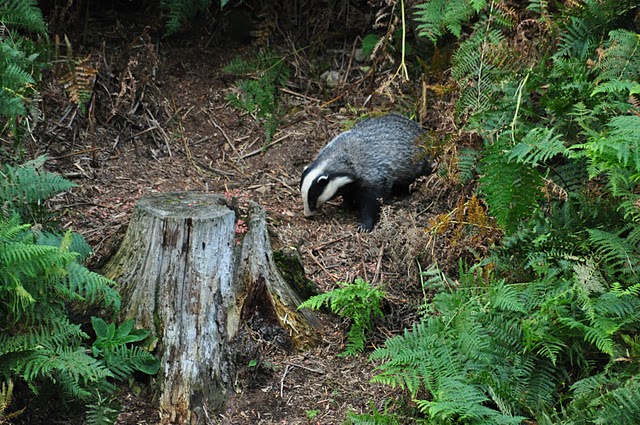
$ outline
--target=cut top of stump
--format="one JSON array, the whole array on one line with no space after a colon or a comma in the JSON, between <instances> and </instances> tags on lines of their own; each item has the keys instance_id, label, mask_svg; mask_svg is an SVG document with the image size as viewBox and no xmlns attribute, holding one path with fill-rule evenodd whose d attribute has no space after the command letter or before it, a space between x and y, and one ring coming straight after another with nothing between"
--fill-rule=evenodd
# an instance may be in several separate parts
<instances>
[{"instance_id":1,"label":"cut top of stump","mask_svg":"<svg viewBox=\"0 0 640 425\"><path fill-rule=\"evenodd\" d=\"M210 220L228 214L233 211L229 207L225 197L218 194L214 194L190 192L169 192L149 195L137 201L136 206L154 216L161 218L187 219L202 220Z\"/></svg>"}]
</instances>

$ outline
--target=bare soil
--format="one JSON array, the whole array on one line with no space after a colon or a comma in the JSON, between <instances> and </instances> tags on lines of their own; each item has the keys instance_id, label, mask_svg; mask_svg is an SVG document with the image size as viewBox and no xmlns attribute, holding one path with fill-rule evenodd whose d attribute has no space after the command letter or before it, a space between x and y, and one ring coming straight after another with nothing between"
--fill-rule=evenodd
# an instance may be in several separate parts
<instances>
[{"instance_id":1,"label":"bare soil","mask_svg":"<svg viewBox=\"0 0 640 425\"><path fill-rule=\"evenodd\" d=\"M429 230L432 218L455 210L466 198L454 179L446 177L448 147L438 153L439 173L418 180L411 196L385 204L381 221L371 234L357 233L355 217L341 213L335 203L325 206L313 220L304 219L298 187L301 170L325 143L365 113L412 112L408 105L424 102L417 117L438 142L460 137L452 123L452 100L445 95L419 97L424 83L446 82L441 74L404 81L393 75L398 65L379 61L377 73L366 74L371 62L357 64L352 47L357 38L347 34L314 51L323 53L307 57L290 35L274 37L273 48L286 54L293 71L289 84L278 93L286 112L271 145L264 151L265 131L253 116L230 106L225 97L234 89L234 77L221 70L234 57L264 49L264 39L253 37L243 43L234 43L225 36L198 25L174 37L160 38L157 23L128 22L113 12L93 19L88 40L81 44L80 32L75 42L78 57L85 57L85 65L98 71L91 108L84 116L70 100L60 81L65 68L52 67L43 95L49 119L37 128L38 140L27 141L27 156L49 155L48 167L74 181L79 186L52 201L63 226L82 233L96 252L89 265L96 270L117 248L137 199L151 193L171 191L204 191L251 199L268 208L273 249L298 248L307 276L323 291L334 289L337 281L348 282L361 276L385 291L385 318L378 321L363 356L342 358L348 322L321 313L324 328L322 344L305 352L289 352L258 338L246 352L247 367L239 367L236 390L224 412L211 412L210 423L235 424L342 424L348 411L360 412L411 409L411 403L401 391L370 382L376 366L367 360L372 350L418 318L418 307L428 296L421 287L418 263L424 268L437 259L443 268L455 269L458 257L474 255L463 244L444 246L444 235ZM117 424L154 424L158 417L148 396L124 389L118 399L124 407ZM329 88L319 77L319 70L328 68L340 72L343 84ZM362 35L372 29L360 26ZM249 368L250 359L258 364Z\"/></svg>"}]
</instances>

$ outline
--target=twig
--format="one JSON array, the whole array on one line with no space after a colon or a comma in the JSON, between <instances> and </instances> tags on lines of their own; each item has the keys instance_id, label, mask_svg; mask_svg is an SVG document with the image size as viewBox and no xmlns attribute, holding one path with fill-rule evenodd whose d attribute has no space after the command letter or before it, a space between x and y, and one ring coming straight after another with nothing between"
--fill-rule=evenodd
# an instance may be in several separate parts
<instances>
[{"instance_id":1,"label":"twig","mask_svg":"<svg viewBox=\"0 0 640 425\"><path fill-rule=\"evenodd\" d=\"M215 120L208 111L205 111L209 117L210 122L219 130L220 130L223 136L226 140L229 145L239 158L241 159L240 154L237 149L235 145L228 136L224 130Z\"/></svg>"},{"instance_id":2,"label":"twig","mask_svg":"<svg viewBox=\"0 0 640 425\"><path fill-rule=\"evenodd\" d=\"M50 160L58 160L73 156L80 155L87 153L93 152L101 149L97 148L99 147L94 147L86 149L80 151L74 152L67 154L55 157L51 157Z\"/></svg>"},{"instance_id":3,"label":"twig","mask_svg":"<svg viewBox=\"0 0 640 425\"><path fill-rule=\"evenodd\" d=\"M262 152L268 148L280 142L290 136L287 134L277 139L265 146L261 148L257 149L242 156L238 159L245 159L252 156L256 155Z\"/></svg>"},{"instance_id":4,"label":"twig","mask_svg":"<svg viewBox=\"0 0 640 425\"><path fill-rule=\"evenodd\" d=\"M287 364L285 367L280 383L280 397L283 398L283 394L284 380L286 376L291 368L291 366Z\"/></svg>"},{"instance_id":5,"label":"twig","mask_svg":"<svg viewBox=\"0 0 640 425\"><path fill-rule=\"evenodd\" d=\"M298 367L309 371L312 372L320 374L324 374L326 372L323 370L317 369L313 369L308 367L297 364L291 363L283 363L286 365L294 367Z\"/></svg>"},{"instance_id":6,"label":"twig","mask_svg":"<svg viewBox=\"0 0 640 425\"><path fill-rule=\"evenodd\" d=\"M365 260L364 256L361 257L361 263L365 282L366 281L371 282L368 278ZM359 250L362 254L364 252L361 239L360 234L359 232L356 233L356 238L359 246Z\"/></svg>"},{"instance_id":7,"label":"twig","mask_svg":"<svg viewBox=\"0 0 640 425\"><path fill-rule=\"evenodd\" d=\"M351 234L347 234L339 238L326 242L317 245L311 248L311 250L318 250L323 248L327 246L351 237Z\"/></svg>"},{"instance_id":8,"label":"twig","mask_svg":"<svg viewBox=\"0 0 640 425\"><path fill-rule=\"evenodd\" d=\"M381 266L384 250L384 244L382 244L380 248L378 258L374 275L373 279L371 283L377 282L380 275L381 270Z\"/></svg>"},{"instance_id":9,"label":"twig","mask_svg":"<svg viewBox=\"0 0 640 425\"><path fill-rule=\"evenodd\" d=\"M212 167L199 161L195 160L192 161L196 164L196 165L200 167L208 170L214 173L226 176L227 177L233 177L237 176L237 174L230 172L225 171L217 168Z\"/></svg>"},{"instance_id":10,"label":"twig","mask_svg":"<svg viewBox=\"0 0 640 425\"><path fill-rule=\"evenodd\" d=\"M164 130L157 120L147 108L147 112L149 116L151 121L154 125L155 128L158 129L162 136L165 143L165 144L167 151L169 157L172 157L172 154L169 142L170 142L170 138L169 137Z\"/></svg>"},{"instance_id":11,"label":"twig","mask_svg":"<svg viewBox=\"0 0 640 425\"><path fill-rule=\"evenodd\" d=\"M298 97L302 98L306 100L317 102L321 102L321 99L319 99L302 94L283 87L284 88L280 88L280 91Z\"/></svg>"},{"instance_id":12,"label":"twig","mask_svg":"<svg viewBox=\"0 0 640 425\"><path fill-rule=\"evenodd\" d=\"M325 267L324 265L320 263L318 259L315 257L311 251L307 251L307 254L329 277L331 279L335 281L336 279L337 281L337 277L332 275Z\"/></svg>"}]
</instances>

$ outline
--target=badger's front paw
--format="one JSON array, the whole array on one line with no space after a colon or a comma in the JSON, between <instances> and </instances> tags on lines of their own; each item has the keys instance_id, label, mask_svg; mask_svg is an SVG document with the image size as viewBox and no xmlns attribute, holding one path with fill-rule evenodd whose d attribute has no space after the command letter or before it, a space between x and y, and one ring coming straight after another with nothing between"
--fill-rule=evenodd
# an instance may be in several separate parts
<instances>
[{"instance_id":1,"label":"badger's front paw","mask_svg":"<svg viewBox=\"0 0 640 425\"><path fill-rule=\"evenodd\" d=\"M358 232L363 233L369 233L373 230L374 224L374 222L373 221L369 222L368 221L366 222L360 222L358 225Z\"/></svg>"}]
</instances>

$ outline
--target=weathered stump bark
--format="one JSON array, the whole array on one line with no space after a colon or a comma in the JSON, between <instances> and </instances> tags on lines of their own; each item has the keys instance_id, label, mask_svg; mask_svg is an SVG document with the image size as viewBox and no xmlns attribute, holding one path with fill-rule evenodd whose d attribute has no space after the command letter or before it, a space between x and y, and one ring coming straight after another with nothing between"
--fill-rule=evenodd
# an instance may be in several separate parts
<instances>
[{"instance_id":1,"label":"weathered stump bark","mask_svg":"<svg viewBox=\"0 0 640 425\"><path fill-rule=\"evenodd\" d=\"M266 211L254 203L231 206L225 198L219 195L191 193L167 193L148 197L137 202L133 216L119 250L103 269L103 273L120 284L123 301L121 318L134 318L138 326L149 329L158 340L156 350L161 359L161 366L155 389L162 423L203 424L206 415L204 408L213 411L222 407L233 386L234 368L234 344L243 321L257 314L280 325L296 347L305 346L316 342L319 326L316 318L311 312L295 310L301 300L282 278L274 262L266 226Z\"/></svg>"}]
</instances>

